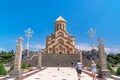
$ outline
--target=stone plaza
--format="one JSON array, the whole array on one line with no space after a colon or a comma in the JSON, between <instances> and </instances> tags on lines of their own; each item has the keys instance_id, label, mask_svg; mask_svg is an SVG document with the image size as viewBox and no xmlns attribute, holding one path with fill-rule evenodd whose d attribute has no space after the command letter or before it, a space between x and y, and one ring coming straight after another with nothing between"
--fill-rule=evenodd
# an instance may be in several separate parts
<instances>
[{"instance_id":1,"label":"stone plaza","mask_svg":"<svg viewBox=\"0 0 120 80\"><path fill-rule=\"evenodd\" d=\"M37 69L33 71L32 71L22 74L22 78L16 78L18 79L14 78L10 78L8 74L8 76L0 77L0 80L79 80L77 78L77 74L75 69L70 67L61 67L59 72L57 69L57 67L47 67L49 68L45 68L44 70L39 71L39 69ZM81 76L81 80L89 80L87 79L92 80L92 78L90 74L92 73L90 71L86 71L84 69ZM120 79L115 79L109 78L103 79L97 78L97 80L118 80ZM116 78L118 78L117 76Z\"/></svg>"}]
</instances>

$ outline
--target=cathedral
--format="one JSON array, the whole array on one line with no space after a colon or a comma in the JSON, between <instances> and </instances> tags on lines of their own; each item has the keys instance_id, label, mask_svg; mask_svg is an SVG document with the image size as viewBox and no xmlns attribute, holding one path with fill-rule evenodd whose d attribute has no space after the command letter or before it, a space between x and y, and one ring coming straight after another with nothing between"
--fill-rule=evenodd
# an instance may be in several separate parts
<instances>
[{"instance_id":1,"label":"cathedral","mask_svg":"<svg viewBox=\"0 0 120 80\"><path fill-rule=\"evenodd\" d=\"M22 63L32 64L32 66L33 66L37 67L35 66L42 67L40 66L49 67L56 67L57 62L60 62L62 68L63 67L69 67L71 66L70 62L71 64L71 61L77 62L79 59L82 63L82 54L80 50L79 52L79 50L75 48L75 40L74 36L73 36L69 34L68 34L66 26L66 22L67 23L65 19L61 16L59 16L55 21L54 25L55 24L54 28L55 27L53 34L50 35L46 37L46 48L40 51L39 51L38 55L36 55L32 56L29 60L23 60Z\"/></svg>"},{"instance_id":2,"label":"cathedral","mask_svg":"<svg viewBox=\"0 0 120 80\"><path fill-rule=\"evenodd\" d=\"M55 24L55 28L54 33L49 36L47 36L46 41L46 48L42 51L43 53L52 54L78 54L79 52L75 47L75 40L74 36L69 35L67 32L66 27L66 23L67 23L65 19L61 16L60 16L56 19Z\"/></svg>"}]
</instances>

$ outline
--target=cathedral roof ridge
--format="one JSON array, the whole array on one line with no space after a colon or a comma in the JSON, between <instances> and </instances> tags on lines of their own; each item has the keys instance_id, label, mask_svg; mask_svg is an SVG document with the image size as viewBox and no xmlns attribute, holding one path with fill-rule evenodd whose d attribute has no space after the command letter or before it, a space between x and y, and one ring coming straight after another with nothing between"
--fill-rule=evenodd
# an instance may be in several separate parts
<instances>
[{"instance_id":1,"label":"cathedral roof ridge","mask_svg":"<svg viewBox=\"0 0 120 80\"><path fill-rule=\"evenodd\" d=\"M61 16L60 16L55 20L58 21L62 21L66 22L66 20Z\"/></svg>"}]
</instances>

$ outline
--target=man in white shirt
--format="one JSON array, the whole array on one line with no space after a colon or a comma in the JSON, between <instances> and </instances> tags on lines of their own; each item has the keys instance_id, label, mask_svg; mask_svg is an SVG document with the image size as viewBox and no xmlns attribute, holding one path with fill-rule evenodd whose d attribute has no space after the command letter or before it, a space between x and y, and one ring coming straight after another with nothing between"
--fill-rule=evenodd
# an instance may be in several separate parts
<instances>
[{"instance_id":1,"label":"man in white shirt","mask_svg":"<svg viewBox=\"0 0 120 80\"><path fill-rule=\"evenodd\" d=\"M76 69L78 77L78 80L82 79L81 78L82 68L83 66L81 62L80 61L79 59L76 65Z\"/></svg>"}]
</instances>

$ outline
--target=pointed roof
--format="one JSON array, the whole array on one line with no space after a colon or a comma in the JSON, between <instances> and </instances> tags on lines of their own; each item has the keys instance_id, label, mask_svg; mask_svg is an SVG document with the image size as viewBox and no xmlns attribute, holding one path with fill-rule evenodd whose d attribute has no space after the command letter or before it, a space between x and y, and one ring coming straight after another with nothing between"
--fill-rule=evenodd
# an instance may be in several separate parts
<instances>
[{"instance_id":1,"label":"pointed roof","mask_svg":"<svg viewBox=\"0 0 120 80\"><path fill-rule=\"evenodd\" d=\"M56 19L56 22L59 21L67 22L66 21L62 16L60 16Z\"/></svg>"}]
</instances>

